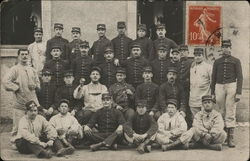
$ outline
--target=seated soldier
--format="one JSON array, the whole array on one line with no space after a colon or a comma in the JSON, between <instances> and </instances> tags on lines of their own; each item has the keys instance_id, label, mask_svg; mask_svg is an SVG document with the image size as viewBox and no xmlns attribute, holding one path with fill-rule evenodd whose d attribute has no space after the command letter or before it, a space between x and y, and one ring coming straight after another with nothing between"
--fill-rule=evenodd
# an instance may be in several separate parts
<instances>
[{"instance_id":1,"label":"seated soldier","mask_svg":"<svg viewBox=\"0 0 250 161\"><path fill-rule=\"evenodd\" d=\"M142 154L145 152L150 152L151 150L151 144L154 139L158 128L157 124L153 118L147 112L147 107L148 105L146 100L138 100L137 103L136 108L136 112L135 116L124 125L124 135L127 141L136 145L140 145L137 147L137 151Z\"/></svg>"},{"instance_id":2,"label":"seated soldier","mask_svg":"<svg viewBox=\"0 0 250 161\"><path fill-rule=\"evenodd\" d=\"M68 111L69 111L69 101L65 99L62 99L59 104L59 108L58 109L60 113L52 117L49 122L50 122L52 126L56 129L60 140L62 140L64 144L68 147L72 147L72 143L74 145L76 144L78 140L82 139L83 135L82 128L80 124L78 122L75 117L71 115Z\"/></svg>"},{"instance_id":3,"label":"seated soldier","mask_svg":"<svg viewBox=\"0 0 250 161\"><path fill-rule=\"evenodd\" d=\"M185 145L183 144L183 140L185 140L181 137L182 133L183 133L187 131L187 126L186 122L184 118L177 110L177 100L173 99L168 99L167 102L167 112L160 116L158 120L158 127L159 125L158 131L156 137L157 142L161 145L163 151L169 150L179 145L183 145L185 149L186 147L187 149L187 144Z\"/></svg>"},{"instance_id":4,"label":"seated soldier","mask_svg":"<svg viewBox=\"0 0 250 161\"><path fill-rule=\"evenodd\" d=\"M25 154L33 153L39 158L51 158L52 156L50 149L45 149L51 147L55 151L57 156L61 156L73 153L73 149L69 147L68 148L64 148L63 143L57 138L57 134L55 129L51 125L43 116L39 115L38 116L38 111L37 106L34 101L30 101L26 103L26 115L21 118L19 122L17 138L15 141L16 145L17 148L20 153ZM44 134L46 134L46 137L44 137Z\"/></svg>"},{"instance_id":5,"label":"seated soldier","mask_svg":"<svg viewBox=\"0 0 250 161\"><path fill-rule=\"evenodd\" d=\"M225 140L227 136L224 130L223 131L224 126L224 122L220 113L213 109L215 106L211 95L206 95L202 97L202 103L203 109L195 115L193 122L193 126L190 130L185 133L187 138L187 142L191 140L191 143L189 143L189 148L195 148L200 146L198 145L202 145L209 149L221 151L222 149L222 144Z\"/></svg>"},{"instance_id":6,"label":"seated soldier","mask_svg":"<svg viewBox=\"0 0 250 161\"><path fill-rule=\"evenodd\" d=\"M91 150L94 151L98 150L99 148L104 147L110 149L117 149L117 146L116 141L118 141L123 131L123 125L125 122L125 120L122 113L117 109L116 108L112 108L112 102L111 95L108 93L104 93L103 95L102 93L102 98L103 108L99 109L98 111L94 113L88 124L84 126L84 133L89 141L90 141L95 144L90 146ZM96 124L98 132L96 132L92 131L92 129Z\"/></svg>"}]
</instances>

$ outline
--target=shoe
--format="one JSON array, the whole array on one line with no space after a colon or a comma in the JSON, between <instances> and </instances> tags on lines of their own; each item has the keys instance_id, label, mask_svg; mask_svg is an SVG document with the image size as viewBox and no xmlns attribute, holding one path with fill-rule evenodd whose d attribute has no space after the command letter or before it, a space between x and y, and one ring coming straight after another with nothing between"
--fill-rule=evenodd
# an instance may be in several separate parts
<instances>
[{"instance_id":1,"label":"shoe","mask_svg":"<svg viewBox=\"0 0 250 161\"><path fill-rule=\"evenodd\" d=\"M178 140L177 140L172 143L167 144L163 145L162 146L162 150L164 151L172 149L177 146L181 144L182 144L179 138Z\"/></svg>"},{"instance_id":2,"label":"shoe","mask_svg":"<svg viewBox=\"0 0 250 161\"><path fill-rule=\"evenodd\" d=\"M167 150L167 145L163 144L165 145L161 145L161 148L163 152Z\"/></svg>"},{"instance_id":3,"label":"shoe","mask_svg":"<svg viewBox=\"0 0 250 161\"><path fill-rule=\"evenodd\" d=\"M234 138L234 128L229 128L228 131L228 145L230 148L234 148L235 147Z\"/></svg>"},{"instance_id":4,"label":"shoe","mask_svg":"<svg viewBox=\"0 0 250 161\"><path fill-rule=\"evenodd\" d=\"M222 149L222 144L210 144L209 146L208 144L208 148L212 150L221 151Z\"/></svg>"},{"instance_id":5,"label":"shoe","mask_svg":"<svg viewBox=\"0 0 250 161\"><path fill-rule=\"evenodd\" d=\"M198 143L190 142L192 143L188 143L188 147L191 149L196 149L200 148L200 144Z\"/></svg>"},{"instance_id":6,"label":"shoe","mask_svg":"<svg viewBox=\"0 0 250 161\"><path fill-rule=\"evenodd\" d=\"M151 151L151 145L147 145L147 147L146 145L144 150L146 153L150 153Z\"/></svg>"},{"instance_id":7,"label":"shoe","mask_svg":"<svg viewBox=\"0 0 250 161\"><path fill-rule=\"evenodd\" d=\"M36 156L39 158L48 158L48 159L52 157L52 152L48 150L43 150Z\"/></svg>"},{"instance_id":8,"label":"shoe","mask_svg":"<svg viewBox=\"0 0 250 161\"><path fill-rule=\"evenodd\" d=\"M101 147L105 145L103 142L101 142L99 143L90 145L91 152L92 150L93 152L96 151Z\"/></svg>"},{"instance_id":9,"label":"shoe","mask_svg":"<svg viewBox=\"0 0 250 161\"><path fill-rule=\"evenodd\" d=\"M188 150L189 148L189 143L186 143L181 146L184 150Z\"/></svg>"},{"instance_id":10,"label":"shoe","mask_svg":"<svg viewBox=\"0 0 250 161\"><path fill-rule=\"evenodd\" d=\"M113 144L110 149L113 150L117 150L118 149L118 145L117 144Z\"/></svg>"},{"instance_id":11,"label":"shoe","mask_svg":"<svg viewBox=\"0 0 250 161\"><path fill-rule=\"evenodd\" d=\"M73 153L75 149L74 148L70 146L70 147L60 149L57 153L56 155L59 157L61 157L65 155L68 155L73 154Z\"/></svg>"},{"instance_id":12,"label":"shoe","mask_svg":"<svg viewBox=\"0 0 250 161\"><path fill-rule=\"evenodd\" d=\"M136 150L139 152L137 153L144 154L145 153L145 149L144 146L140 145L139 145Z\"/></svg>"}]
</instances>

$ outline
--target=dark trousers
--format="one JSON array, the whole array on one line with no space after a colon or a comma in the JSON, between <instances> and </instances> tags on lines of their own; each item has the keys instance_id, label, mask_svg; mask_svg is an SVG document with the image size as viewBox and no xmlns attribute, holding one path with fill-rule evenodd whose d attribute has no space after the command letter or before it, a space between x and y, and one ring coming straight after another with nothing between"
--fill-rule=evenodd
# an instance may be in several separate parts
<instances>
[{"instance_id":1,"label":"dark trousers","mask_svg":"<svg viewBox=\"0 0 250 161\"><path fill-rule=\"evenodd\" d=\"M81 125L86 125L89 121L94 113L93 111L87 110L82 110L82 109L78 111L77 112L75 116L78 121L80 124Z\"/></svg>"},{"instance_id":2,"label":"dark trousers","mask_svg":"<svg viewBox=\"0 0 250 161\"><path fill-rule=\"evenodd\" d=\"M116 132L110 133L112 132L103 133L105 132L92 132L92 135L91 136L87 136L87 139L91 141L91 142L95 144L96 143L104 142L106 144L110 146L120 140L121 140L122 135L118 135Z\"/></svg>"}]
</instances>

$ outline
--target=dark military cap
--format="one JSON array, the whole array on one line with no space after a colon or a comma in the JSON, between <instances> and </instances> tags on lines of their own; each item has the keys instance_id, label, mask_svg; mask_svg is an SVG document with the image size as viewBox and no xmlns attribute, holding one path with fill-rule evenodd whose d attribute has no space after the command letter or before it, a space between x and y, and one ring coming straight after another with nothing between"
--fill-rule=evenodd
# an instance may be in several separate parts
<instances>
[{"instance_id":1,"label":"dark military cap","mask_svg":"<svg viewBox=\"0 0 250 161\"><path fill-rule=\"evenodd\" d=\"M141 44L136 42L134 42L133 44L132 42L131 49L134 48L141 48Z\"/></svg>"},{"instance_id":2,"label":"dark military cap","mask_svg":"<svg viewBox=\"0 0 250 161\"><path fill-rule=\"evenodd\" d=\"M121 21L117 22L117 28L126 28L126 25L124 21Z\"/></svg>"},{"instance_id":3,"label":"dark military cap","mask_svg":"<svg viewBox=\"0 0 250 161\"><path fill-rule=\"evenodd\" d=\"M26 102L25 106L27 111L28 110L29 110L34 107L37 107L37 103L36 105L35 101L31 100L31 101Z\"/></svg>"},{"instance_id":4,"label":"dark military cap","mask_svg":"<svg viewBox=\"0 0 250 161\"><path fill-rule=\"evenodd\" d=\"M138 26L138 30L141 30L139 29L146 31L147 31L147 29L146 24L139 24Z\"/></svg>"},{"instance_id":5,"label":"dark military cap","mask_svg":"<svg viewBox=\"0 0 250 161\"><path fill-rule=\"evenodd\" d=\"M71 33L72 32L76 32L81 33L81 31L80 27L72 27Z\"/></svg>"},{"instance_id":6,"label":"dark military cap","mask_svg":"<svg viewBox=\"0 0 250 161\"><path fill-rule=\"evenodd\" d=\"M97 30L100 29L104 29L105 30L106 29L106 25L104 24L98 24L97 26Z\"/></svg>"},{"instance_id":7,"label":"dark military cap","mask_svg":"<svg viewBox=\"0 0 250 161\"><path fill-rule=\"evenodd\" d=\"M52 75L51 71L48 69L43 69L42 71L42 75Z\"/></svg>"},{"instance_id":8,"label":"dark military cap","mask_svg":"<svg viewBox=\"0 0 250 161\"><path fill-rule=\"evenodd\" d=\"M111 46L107 46L105 49L104 53L105 51L105 53L109 51L114 52L113 48Z\"/></svg>"},{"instance_id":9,"label":"dark military cap","mask_svg":"<svg viewBox=\"0 0 250 161\"><path fill-rule=\"evenodd\" d=\"M126 72L125 68L119 67L118 67L116 71L116 73L121 73L126 74Z\"/></svg>"},{"instance_id":10,"label":"dark military cap","mask_svg":"<svg viewBox=\"0 0 250 161\"><path fill-rule=\"evenodd\" d=\"M102 95L102 99L108 98L111 99L111 95L108 93L103 93Z\"/></svg>"},{"instance_id":11,"label":"dark military cap","mask_svg":"<svg viewBox=\"0 0 250 161\"><path fill-rule=\"evenodd\" d=\"M99 67L95 66L93 68L92 66L91 72L95 71L99 71L97 72L101 73L101 69Z\"/></svg>"},{"instance_id":12,"label":"dark military cap","mask_svg":"<svg viewBox=\"0 0 250 161\"><path fill-rule=\"evenodd\" d=\"M179 50L181 51L182 50L188 50L188 46L183 44L179 46Z\"/></svg>"},{"instance_id":13,"label":"dark military cap","mask_svg":"<svg viewBox=\"0 0 250 161\"><path fill-rule=\"evenodd\" d=\"M43 33L43 28L41 27L35 27L34 30L34 32L39 32Z\"/></svg>"},{"instance_id":14,"label":"dark military cap","mask_svg":"<svg viewBox=\"0 0 250 161\"><path fill-rule=\"evenodd\" d=\"M214 101L211 95L206 95L202 96L202 102L208 100Z\"/></svg>"},{"instance_id":15,"label":"dark military cap","mask_svg":"<svg viewBox=\"0 0 250 161\"><path fill-rule=\"evenodd\" d=\"M55 23L54 26L54 28L58 28L63 29L63 24L59 23Z\"/></svg>"},{"instance_id":16,"label":"dark military cap","mask_svg":"<svg viewBox=\"0 0 250 161\"><path fill-rule=\"evenodd\" d=\"M59 106L60 105L63 103L65 103L69 105L69 100L65 99L61 99L59 102Z\"/></svg>"},{"instance_id":17,"label":"dark military cap","mask_svg":"<svg viewBox=\"0 0 250 161\"><path fill-rule=\"evenodd\" d=\"M232 46L231 41L230 39L226 40L222 40L222 42L221 46L224 47L231 47Z\"/></svg>"},{"instance_id":18,"label":"dark military cap","mask_svg":"<svg viewBox=\"0 0 250 161\"><path fill-rule=\"evenodd\" d=\"M197 54L204 54L204 49L202 48L194 48L194 55Z\"/></svg>"},{"instance_id":19,"label":"dark military cap","mask_svg":"<svg viewBox=\"0 0 250 161\"><path fill-rule=\"evenodd\" d=\"M71 76L73 76L73 71L71 70L67 70L65 71L64 72L64 77Z\"/></svg>"},{"instance_id":20,"label":"dark military cap","mask_svg":"<svg viewBox=\"0 0 250 161\"><path fill-rule=\"evenodd\" d=\"M157 46L158 51L159 50L167 50L167 48L165 44L161 43Z\"/></svg>"},{"instance_id":21,"label":"dark military cap","mask_svg":"<svg viewBox=\"0 0 250 161\"><path fill-rule=\"evenodd\" d=\"M139 99L141 100L136 101L136 107L147 107L147 100L143 99Z\"/></svg>"},{"instance_id":22,"label":"dark military cap","mask_svg":"<svg viewBox=\"0 0 250 161\"><path fill-rule=\"evenodd\" d=\"M165 24L157 24L156 29L165 29Z\"/></svg>"},{"instance_id":23,"label":"dark military cap","mask_svg":"<svg viewBox=\"0 0 250 161\"><path fill-rule=\"evenodd\" d=\"M147 66L143 68L143 72L152 72L152 67L151 66Z\"/></svg>"},{"instance_id":24,"label":"dark military cap","mask_svg":"<svg viewBox=\"0 0 250 161\"><path fill-rule=\"evenodd\" d=\"M178 73L177 68L175 67L168 67L168 68L167 72L171 72Z\"/></svg>"},{"instance_id":25,"label":"dark military cap","mask_svg":"<svg viewBox=\"0 0 250 161\"><path fill-rule=\"evenodd\" d=\"M173 48L175 49L172 49L171 53L180 53L178 49L177 48Z\"/></svg>"},{"instance_id":26,"label":"dark military cap","mask_svg":"<svg viewBox=\"0 0 250 161\"><path fill-rule=\"evenodd\" d=\"M175 99L168 99L167 101L167 105L170 104L172 104L176 106L177 108L177 100Z\"/></svg>"},{"instance_id":27,"label":"dark military cap","mask_svg":"<svg viewBox=\"0 0 250 161\"><path fill-rule=\"evenodd\" d=\"M89 42L85 40L86 41L84 41L78 45L81 47L89 47Z\"/></svg>"},{"instance_id":28,"label":"dark military cap","mask_svg":"<svg viewBox=\"0 0 250 161\"><path fill-rule=\"evenodd\" d=\"M58 49L62 50L61 46L58 44L53 44L51 48L51 50L54 49Z\"/></svg>"}]
</instances>

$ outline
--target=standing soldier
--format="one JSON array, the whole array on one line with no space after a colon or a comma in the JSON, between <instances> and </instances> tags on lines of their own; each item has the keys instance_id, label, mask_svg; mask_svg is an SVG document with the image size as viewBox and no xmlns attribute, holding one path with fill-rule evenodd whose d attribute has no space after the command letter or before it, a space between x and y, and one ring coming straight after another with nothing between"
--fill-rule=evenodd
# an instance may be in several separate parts
<instances>
[{"instance_id":1,"label":"standing soldier","mask_svg":"<svg viewBox=\"0 0 250 161\"><path fill-rule=\"evenodd\" d=\"M192 63L190 71L190 90L189 105L193 116L194 118L195 114L201 110L202 104L201 98L202 96L211 94L211 88L210 90L211 80L212 70L212 66L204 61L204 49L202 48L195 48L194 51L194 60L196 60Z\"/></svg>"},{"instance_id":2,"label":"standing soldier","mask_svg":"<svg viewBox=\"0 0 250 161\"><path fill-rule=\"evenodd\" d=\"M36 69L39 76L39 77L41 76L41 72L44 66L45 61L46 57L45 53L46 49L46 43L42 40L43 34L43 29L41 28L35 28L34 30L34 34L35 42L34 42L28 46L28 48L31 58L31 62L34 68Z\"/></svg>"},{"instance_id":3,"label":"standing soldier","mask_svg":"<svg viewBox=\"0 0 250 161\"><path fill-rule=\"evenodd\" d=\"M154 49L153 51L150 59L152 60L156 58L157 57L157 53L156 55L158 48L157 50L158 45L163 43L166 47L167 53L167 59L171 58L170 57L170 50L176 48L177 48L177 44L172 40L168 38L165 37L166 31L165 24L157 24L156 29L157 27L156 32L158 36L158 39L154 40L153 45Z\"/></svg>"},{"instance_id":4,"label":"standing soldier","mask_svg":"<svg viewBox=\"0 0 250 161\"><path fill-rule=\"evenodd\" d=\"M80 39L81 35L81 31L80 27L72 27L72 30L71 31L73 40L70 43L69 41L68 47L69 51L68 55L69 53L69 58L70 64L76 57L77 59L80 54L80 44L81 44L84 42Z\"/></svg>"},{"instance_id":5,"label":"standing soldier","mask_svg":"<svg viewBox=\"0 0 250 161\"><path fill-rule=\"evenodd\" d=\"M62 54L60 59L69 60L68 53L69 52L68 49L68 43L69 43L67 39L65 39L62 37L63 29L63 24L59 23L55 23L54 25L54 29L55 35L54 37L47 41L46 50L46 60L48 60L52 59L52 57L50 53L52 49L52 48L55 44L59 46L60 46Z\"/></svg>"},{"instance_id":6,"label":"standing soldier","mask_svg":"<svg viewBox=\"0 0 250 161\"><path fill-rule=\"evenodd\" d=\"M124 68L117 68L116 73L116 77L117 83L114 84L110 86L109 91L113 99L114 106L118 109L123 113L124 117L127 121L131 119L135 113L133 109L133 105L135 94L135 90L133 86L127 83L126 84L125 78L126 80L126 72Z\"/></svg>"},{"instance_id":7,"label":"standing soldier","mask_svg":"<svg viewBox=\"0 0 250 161\"><path fill-rule=\"evenodd\" d=\"M144 83L141 84L137 86L136 91L136 103L138 100L145 99L147 102L147 112L148 112L150 116L154 117L156 121L159 117L160 117L161 113L158 106L159 90L159 86L156 84L152 82L153 72L152 74L152 69L149 65L148 67L145 67L143 72L142 76L144 79Z\"/></svg>"},{"instance_id":8,"label":"standing soldier","mask_svg":"<svg viewBox=\"0 0 250 161\"><path fill-rule=\"evenodd\" d=\"M143 83L142 72L143 74L143 68L148 65L149 65L149 62L143 57L140 55L142 54L141 45L137 43L134 43L132 46L131 52L132 58L129 59L124 61L125 62L121 62L121 65L125 67L126 68L127 76L127 81L128 83L133 85L135 89L139 84Z\"/></svg>"},{"instance_id":9,"label":"standing soldier","mask_svg":"<svg viewBox=\"0 0 250 161\"><path fill-rule=\"evenodd\" d=\"M168 58L168 63L169 67L175 67L177 70L179 75L180 71L180 68L181 64L180 63L180 59L181 59L179 50L176 48L171 51L172 56L169 60Z\"/></svg>"},{"instance_id":10,"label":"standing soldier","mask_svg":"<svg viewBox=\"0 0 250 161\"><path fill-rule=\"evenodd\" d=\"M114 48L114 52L115 56L114 57L120 61L120 62L126 60L130 55L130 46L133 40L125 35L126 30L126 26L125 22L121 21L122 22L118 22L117 25L118 36L111 40L112 44Z\"/></svg>"},{"instance_id":11,"label":"standing soldier","mask_svg":"<svg viewBox=\"0 0 250 161\"><path fill-rule=\"evenodd\" d=\"M158 57L154 59L151 63L152 68L154 76L153 77L153 82L159 85L159 86L163 83L167 81L167 74L168 66L167 53L167 49L165 45L163 44L159 44L157 52L158 56Z\"/></svg>"},{"instance_id":12,"label":"standing soldier","mask_svg":"<svg viewBox=\"0 0 250 161\"><path fill-rule=\"evenodd\" d=\"M142 54L141 54L145 59L149 60L150 56L150 55L153 51L153 44L152 40L147 37L146 36L147 28L145 24L140 24L138 25L137 34L138 38L134 40L134 42L139 43L141 46Z\"/></svg>"},{"instance_id":13,"label":"standing soldier","mask_svg":"<svg viewBox=\"0 0 250 161\"><path fill-rule=\"evenodd\" d=\"M106 46L112 46L110 40L106 38L105 34L106 32L106 25L104 24L98 24L97 27L97 31L99 38L98 40L94 42L90 50L90 54L92 55L94 60L97 64L98 65L104 62L104 53Z\"/></svg>"},{"instance_id":14,"label":"standing soldier","mask_svg":"<svg viewBox=\"0 0 250 161\"><path fill-rule=\"evenodd\" d=\"M221 58L215 60L213 67L212 78L212 84L211 86L212 90L212 94L216 96L216 101L220 109L221 114L224 118L226 130L228 133L228 146L231 147L235 147L234 141L233 136L234 138L234 131L236 119L236 102L240 101L240 98L242 90L242 84L243 80L241 64L240 60L232 56L231 55L231 40L223 40L222 43L222 49L223 53Z\"/></svg>"}]
</instances>

